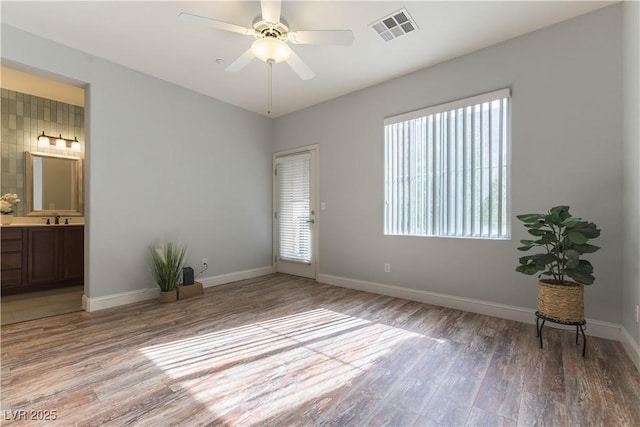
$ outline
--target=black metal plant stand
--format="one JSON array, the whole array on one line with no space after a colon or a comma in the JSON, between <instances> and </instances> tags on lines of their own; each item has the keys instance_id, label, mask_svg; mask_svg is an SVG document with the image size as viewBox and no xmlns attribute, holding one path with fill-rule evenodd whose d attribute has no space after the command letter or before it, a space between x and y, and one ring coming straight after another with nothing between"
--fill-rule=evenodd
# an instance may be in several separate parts
<instances>
[{"instance_id":1,"label":"black metal plant stand","mask_svg":"<svg viewBox=\"0 0 640 427\"><path fill-rule=\"evenodd\" d=\"M549 321L554 323L566 325L576 326L576 344L578 344L579 332L583 333L582 334L583 340L583 348L582 355L585 359L586 351L586 337L584 333L584 328L582 327L586 325L586 319L578 322L571 322L563 321L556 319L548 317L537 311L535 313L536 319L536 323L537 337L539 337L540 343L540 348L543 348L542 333L542 328L544 327L545 321ZM539 323L542 318L542 324Z\"/></svg>"}]
</instances>

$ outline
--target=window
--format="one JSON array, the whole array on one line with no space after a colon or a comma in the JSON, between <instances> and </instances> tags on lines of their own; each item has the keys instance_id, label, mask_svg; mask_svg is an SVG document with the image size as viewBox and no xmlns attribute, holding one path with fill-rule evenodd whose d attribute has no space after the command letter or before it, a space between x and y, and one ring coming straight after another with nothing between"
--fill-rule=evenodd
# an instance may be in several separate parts
<instances>
[{"instance_id":1,"label":"window","mask_svg":"<svg viewBox=\"0 0 640 427\"><path fill-rule=\"evenodd\" d=\"M437 236L496 239L508 239L510 234L509 211L509 137L510 133L509 88L392 117L385 119L385 217L384 232L388 235Z\"/></svg>"}]
</instances>

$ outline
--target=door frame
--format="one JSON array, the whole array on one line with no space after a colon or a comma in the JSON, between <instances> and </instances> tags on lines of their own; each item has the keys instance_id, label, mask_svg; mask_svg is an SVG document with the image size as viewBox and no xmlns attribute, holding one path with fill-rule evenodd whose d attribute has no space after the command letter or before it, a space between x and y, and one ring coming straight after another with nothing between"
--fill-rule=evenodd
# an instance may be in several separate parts
<instances>
[{"instance_id":1,"label":"door frame","mask_svg":"<svg viewBox=\"0 0 640 427\"><path fill-rule=\"evenodd\" d=\"M315 219L311 250L312 250L313 279L317 280L319 269L319 244L320 218L319 211L320 203L319 170L319 161L320 149L319 144L313 144L273 153L272 162L272 210L271 214L272 222L272 263L273 273L277 272L276 259L278 252L278 226L276 216L276 208L278 204L277 193L276 159L283 156L299 154L305 152L311 152L312 165L311 166L312 176L310 176L310 181L311 191L315 193L315 203L309 207L315 212Z\"/></svg>"}]
</instances>

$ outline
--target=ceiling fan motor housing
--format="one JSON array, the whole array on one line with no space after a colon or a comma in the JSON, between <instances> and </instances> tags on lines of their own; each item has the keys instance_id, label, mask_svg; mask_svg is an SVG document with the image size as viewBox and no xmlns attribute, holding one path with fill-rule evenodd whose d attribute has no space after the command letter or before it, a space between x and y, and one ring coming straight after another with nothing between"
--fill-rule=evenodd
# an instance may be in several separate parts
<instances>
[{"instance_id":1,"label":"ceiling fan motor housing","mask_svg":"<svg viewBox=\"0 0 640 427\"><path fill-rule=\"evenodd\" d=\"M282 18L277 24L269 23L259 16L254 19L253 25L252 25L255 31L255 38L271 37L275 37L281 40L286 41L289 30L288 24Z\"/></svg>"}]
</instances>

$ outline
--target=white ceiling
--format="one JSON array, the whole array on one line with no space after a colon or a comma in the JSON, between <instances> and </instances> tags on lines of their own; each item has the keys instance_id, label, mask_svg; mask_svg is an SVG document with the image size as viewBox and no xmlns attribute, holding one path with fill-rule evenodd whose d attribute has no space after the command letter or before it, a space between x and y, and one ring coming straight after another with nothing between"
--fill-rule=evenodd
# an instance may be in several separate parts
<instances>
[{"instance_id":1,"label":"white ceiling","mask_svg":"<svg viewBox=\"0 0 640 427\"><path fill-rule=\"evenodd\" d=\"M273 65L273 105L270 117L277 117L447 60L612 4L612 2L576 1L515 1L511 2L457 1L283 1L282 14L292 30L351 29L356 39L351 47L292 45L293 49L317 75L311 80L303 81L284 63ZM182 11L248 27L261 10L258 1L178 1L106 2L88 1L54 2L1 1L2 22L80 50L260 114L267 116L267 65L255 59L239 73L228 73L223 69L249 48L253 39L247 36L212 29L178 20L178 14ZM420 30L386 43L368 25L406 6ZM224 64L217 64L216 59L224 60Z\"/></svg>"}]
</instances>

